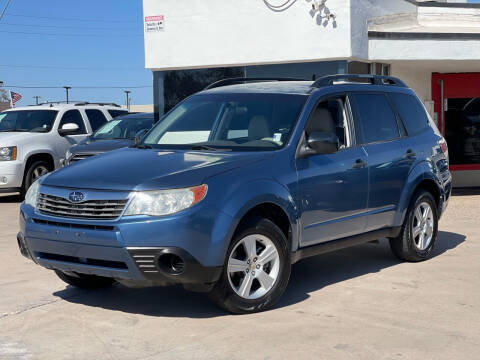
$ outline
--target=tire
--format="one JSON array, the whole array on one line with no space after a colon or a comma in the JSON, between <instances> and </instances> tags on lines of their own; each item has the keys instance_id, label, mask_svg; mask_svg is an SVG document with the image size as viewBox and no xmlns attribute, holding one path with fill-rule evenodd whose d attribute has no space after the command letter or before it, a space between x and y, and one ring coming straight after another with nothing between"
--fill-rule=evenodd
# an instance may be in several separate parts
<instances>
[{"instance_id":1,"label":"tire","mask_svg":"<svg viewBox=\"0 0 480 360\"><path fill-rule=\"evenodd\" d=\"M226 311L237 314L245 314L263 311L272 307L279 299L284 292L288 283L291 269L290 254L287 240L279 227L267 219L257 218L236 234L228 249L224 267L221 277L215 285L209 295L215 304ZM247 252L247 246L251 248L250 257ZM251 244L255 244L252 248Z\"/></svg>"},{"instance_id":2,"label":"tire","mask_svg":"<svg viewBox=\"0 0 480 360\"><path fill-rule=\"evenodd\" d=\"M410 203L400 235L396 238L389 239L391 249L394 255L401 260L412 262L417 262L429 259L432 255L437 236L438 228L438 214L435 200L429 191L422 190L418 190L414 194ZM425 217L425 211L428 206L430 216ZM424 220L419 221L420 217Z\"/></svg>"},{"instance_id":3,"label":"tire","mask_svg":"<svg viewBox=\"0 0 480 360\"><path fill-rule=\"evenodd\" d=\"M75 287L85 289L96 289L105 288L109 287L115 283L115 280L111 278L103 277L92 275L81 274L75 273L66 273L59 270L55 270L56 275L62 280L66 283Z\"/></svg>"},{"instance_id":4,"label":"tire","mask_svg":"<svg viewBox=\"0 0 480 360\"><path fill-rule=\"evenodd\" d=\"M49 172L52 171L51 165L45 161L34 161L28 168L25 173L21 190L21 194L22 198L24 198L28 190L35 180L36 180L40 177Z\"/></svg>"}]
</instances>

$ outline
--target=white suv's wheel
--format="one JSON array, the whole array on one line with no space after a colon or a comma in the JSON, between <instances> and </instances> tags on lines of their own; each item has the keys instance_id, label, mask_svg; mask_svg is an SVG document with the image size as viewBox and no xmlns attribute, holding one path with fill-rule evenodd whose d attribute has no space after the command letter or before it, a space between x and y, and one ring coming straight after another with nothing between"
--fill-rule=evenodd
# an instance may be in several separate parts
<instances>
[{"instance_id":1,"label":"white suv's wheel","mask_svg":"<svg viewBox=\"0 0 480 360\"><path fill-rule=\"evenodd\" d=\"M31 164L26 171L22 187L22 195L24 196L29 188L37 179L51 171L49 163L44 161L36 161Z\"/></svg>"}]
</instances>

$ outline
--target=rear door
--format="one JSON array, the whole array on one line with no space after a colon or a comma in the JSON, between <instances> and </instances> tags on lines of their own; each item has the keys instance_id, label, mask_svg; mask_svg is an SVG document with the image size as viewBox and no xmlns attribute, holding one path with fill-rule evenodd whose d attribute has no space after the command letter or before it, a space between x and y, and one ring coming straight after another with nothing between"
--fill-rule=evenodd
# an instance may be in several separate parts
<instances>
[{"instance_id":1,"label":"rear door","mask_svg":"<svg viewBox=\"0 0 480 360\"><path fill-rule=\"evenodd\" d=\"M394 110L387 95L383 93L364 92L352 94L353 109L356 126L357 142L363 145L368 157L369 189L367 222L365 231L371 231L393 225L394 216L415 155L413 151L408 148L408 139L404 128Z\"/></svg>"}]
</instances>

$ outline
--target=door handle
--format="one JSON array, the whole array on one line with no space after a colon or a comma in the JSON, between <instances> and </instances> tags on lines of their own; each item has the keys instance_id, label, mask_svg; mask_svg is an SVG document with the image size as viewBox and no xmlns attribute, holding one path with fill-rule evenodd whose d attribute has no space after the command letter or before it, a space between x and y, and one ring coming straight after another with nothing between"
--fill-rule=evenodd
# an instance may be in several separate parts
<instances>
[{"instance_id":1,"label":"door handle","mask_svg":"<svg viewBox=\"0 0 480 360\"><path fill-rule=\"evenodd\" d=\"M357 159L353 165L353 169L359 169L363 168L367 166L367 164L364 160L360 159Z\"/></svg>"},{"instance_id":2,"label":"door handle","mask_svg":"<svg viewBox=\"0 0 480 360\"><path fill-rule=\"evenodd\" d=\"M412 159L416 157L416 153L411 149L408 149L405 154L406 159L407 158L411 158Z\"/></svg>"}]
</instances>

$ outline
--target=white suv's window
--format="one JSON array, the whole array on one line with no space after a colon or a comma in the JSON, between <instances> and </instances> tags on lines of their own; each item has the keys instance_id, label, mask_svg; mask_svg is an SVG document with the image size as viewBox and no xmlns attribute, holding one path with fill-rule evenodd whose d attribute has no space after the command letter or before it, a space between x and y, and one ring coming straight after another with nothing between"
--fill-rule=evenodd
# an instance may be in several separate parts
<instances>
[{"instance_id":1,"label":"white suv's window","mask_svg":"<svg viewBox=\"0 0 480 360\"><path fill-rule=\"evenodd\" d=\"M15 110L0 113L0 132L32 132L45 133L50 131L58 112L54 110Z\"/></svg>"},{"instance_id":2,"label":"white suv's window","mask_svg":"<svg viewBox=\"0 0 480 360\"><path fill-rule=\"evenodd\" d=\"M80 112L77 110L69 110L65 112L59 125L59 129L61 129L65 124L72 123L78 125L79 129L76 134L85 134L87 133L83 119Z\"/></svg>"}]
</instances>

